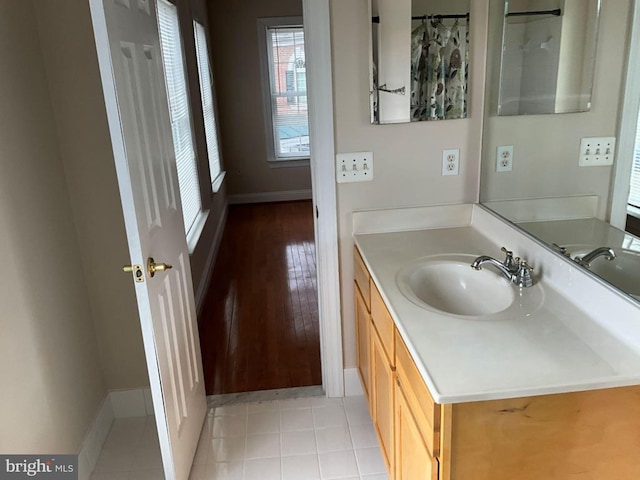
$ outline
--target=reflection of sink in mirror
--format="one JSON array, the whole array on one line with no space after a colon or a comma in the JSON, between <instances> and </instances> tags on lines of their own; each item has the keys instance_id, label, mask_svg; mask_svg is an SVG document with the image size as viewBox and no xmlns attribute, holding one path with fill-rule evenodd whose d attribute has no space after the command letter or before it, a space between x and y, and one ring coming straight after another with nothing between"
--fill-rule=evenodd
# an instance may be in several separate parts
<instances>
[{"instance_id":1,"label":"reflection of sink in mirror","mask_svg":"<svg viewBox=\"0 0 640 480\"><path fill-rule=\"evenodd\" d=\"M603 279L616 287L637 298L640 299L640 252L633 251L619 248L614 248L617 257L611 262L603 257L598 257L590 263L589 270L598 275ZM594 250L598 246L588 245L566 245L566 250L570 253L572 258L581 257Z\"/></svg>"},{"instance_id":2,"label":"reflection of sink in mirror","mask_svg":"<svg viewBox=\"0 0 640 480\"><path fill-rule=\"evenodd\" d=\"M633 100L638 80L626 67L637 59L640 42L631 42L632 30L640 30L640 22L632 21L636 1L624 0L612 2L537 0L508 0L509 12L516 12L516 7L540 11L561 9L561 16L547 15L509 17L507 28L515 31L504 37L505 0L489 0L489 14L486 87L480 201L493 209L496 202L498 213L547 243L603 245L619 248L603 229L592 224L610 222L619 230L613 237L624 237L633 155L633 145L637 131L638 105ZM594 71L590 106L582 103L586 112L563 115L558 114L498 116L498 105L506 106L507 97L513 98L511 113L522 110L521 98L528 96L531 89L545 84L559 86L557 80L574 69L536 69L532 76L518 77L526 69L517 62L528 56L551 53L555 41L560 39L560 51L564 41L575 42L572 32L562 30L560 36L553 32L541 32L534 37L517 36L519 30L531 31L533 19L549 24L570 19L587 18L588 10L598 3L601 9L598 16L595 55L584 57L586 43L578 41L575 48L567 48L567 62L585 58L585 71ZM581 166L580 158L582 138L615 137L618 147L613 166ZM512 171L496 172L497 153L500 146L513 146ZM544 235L548 229L539 223L548 221L567 224L559 227L566 235L548 237ZM502 80L508 72L501 68L502 56L516 55L505 60L515 60L506 86ZM583 223L582 235L571 236L570 223ZM581 23L580 30L594 32L596 23ZM573 97L579 104L586 90ZM580 75L572 78L587 83L588 79ZM578 16L573 17L568 8L574 8ZM559 59L566 56L558 50ZM585 203L579 200L593 197ZM522 20L531 24L518 24ZM525 85L519 78L530 83Z\"/></svg>"},{"instance_id":3,"label":"reflection of sink in mirror","mask_svg":"<svg viewBox=\"0 0 640 480\"><path fill-rule=\"evenodd\" d=\"M448 254L421 258L400 270L397 276L397 283L400 290L407 298L422 307L457 316L496 318L496 314L506 314L512 308L522 308L534 310L542 303L542 289L537 285L522 291L492 269L473 270L470 265L477 255L457 254Z\"/></svg>"}]
</instances>

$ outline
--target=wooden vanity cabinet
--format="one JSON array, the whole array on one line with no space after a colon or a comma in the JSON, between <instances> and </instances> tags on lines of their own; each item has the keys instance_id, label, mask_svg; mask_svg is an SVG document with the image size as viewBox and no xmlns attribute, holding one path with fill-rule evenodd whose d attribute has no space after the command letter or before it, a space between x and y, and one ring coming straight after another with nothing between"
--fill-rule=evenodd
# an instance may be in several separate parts
<instances>
[{"instance_id":1,"label":"wooden vanity cabinet","mask_svg":"<svg viewBox=\"0 0 640 480\"><path fill-rule=\"evenodd\" d=\"M413 480L417 479L430 480L437 480L439 472L438 462L432 455L425 441L425 434L415 417L403 388L401 380L397 379L396 386L395 405L395 467L393 479L398 480Z\"/></svg>"},{"instance_id":2,"label":"wooden vanity cabinet","mask_svg":"<svg viewBox=\"0 0 640 480\"><path fill-rule=\"evenodd\" d=\"M369 393L370 409L390 478L396 480L547 480L640 479L640 386L635 386L507 399L450 404L439 404L434 401L412 357L394 323L377 288L362 263L360 275L368 281L369 311L361 289L356 288L356 308L366 312L370 321L358 322L358 364L364 387ZM356 261L363 262L356 249Z\"/></svg>"},{"instance_id":3,"label":"wooden vanity cabinet","mask_svg":"<svg viewBox=\"0 0 640 480\"><path fill-rule=\"evenodd\" d=\"M369 273L360 256L359 252L355 248L354 253L354 271L355 311L356 333L357 359L357 365L359 374L365 395L369 403L371 411L370 394L370 348L371 339L370 334L371 328L370 293L370 280Z\"/></svg>"},{"instance_id":4,"label":"wooden vanity cabinet","mask_svg":"<svg viewBox=\"0 0 640 480\"><path fill-rule=\"evenodd\" d=\"M384 460L389 472L393 472L394 448L394 404L395 390L394 386L395 378L395 346L394 323L385 306L377 287L372 282L371 289L371 339L370 364L371 386L371 398L370 405L373 422L379 439Z\"/></svg>"},{"instance_id":5,"label":"wooden vanity cabinet","mask_svg":"<svg viewBox=\"0 0 640 480\"><path fill-rule=\"evenodd\" d=\"M386 308L379 292L371 280L369 273L357 249L354 249L355 306L357 355L358 369L364 392L368 399L370 412L380 444L383 457L388 470L392 472L394 435L394 385L395 377L394 323Z\"/></svg>"}]
</instances>

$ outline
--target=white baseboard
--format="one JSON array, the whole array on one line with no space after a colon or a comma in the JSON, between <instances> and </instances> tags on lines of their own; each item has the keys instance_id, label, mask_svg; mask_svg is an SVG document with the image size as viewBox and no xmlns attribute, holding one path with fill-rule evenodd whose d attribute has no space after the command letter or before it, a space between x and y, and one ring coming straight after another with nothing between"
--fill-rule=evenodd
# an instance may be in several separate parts
<instances>
[{"instance_id":1,"label":"white baseboard","mask_svg":"<svg viewBox=\"0 0 640 480\"><path fill-rule=\"evenodd\" d=\"M151 391L149 387L145 388L112 391L107 394L89 430L86 435L79 453L78 462L78 480L89 480L102 450L103 445L111 428L114 419L153 415L154 411L151 399Z\"/></svg>"},{"instance_id":2,"label":"white baseboard","mask_svg":"<svg viewBox=\"0 0 640 480\"><path fill-rule=\"evenodd\" d=\"M345 368L344 371L344 388L345 396L363 396L364 394L357 368Z\"/></svg>"},{"instance_id":3,"label":"white baseboard","mask_svg":"<svg viewBox=\"0 0 640 480\"><path fill-rule=\"evenodd\" d=\"M110 395L108 394L105 398L89 430L86 435L78 456L78 480L89 480L90 477L95 467L105 441L109 432L114 419Z\"/></svg>"},{"instance_id":4,"label":"white baseboard","mask_svg":"<svg viewBox=\"0 0 640 480\"><path fill-rule=\"evenodd\" d=\"M229 204L239 204L262 203L287 201L304 200L312 199L312 189L307 189L305 190L296 190L276 192L264 192L245 194L228 195L228 200Z\"/></svg>"},{"instance_id":5,"label":"white baseboard","mask_svg":"<svg viewBox=\"0 0 640 480\"><path fill-rule=\"evenodd\" d=\"M123 390L111 391L109 395L114 418L123 418L140 417L154 414L153 405L151 399L151 391L149 387L145 388Z\"/></svg>"},{"instance_id":6,"label":"white baseboard","mask_svg":"<svg viewBox=\"0 0 640 480\"><path fill-rule=\"evenodd\" d=\"M225 202L220 218L219 218L211 248L207 258L205 267L200 284L195 295L196 310L199 314L210 285L212 273L215 266L224 229L226 222L228 210L228 202Z\"/></svg>"}]
</instances>

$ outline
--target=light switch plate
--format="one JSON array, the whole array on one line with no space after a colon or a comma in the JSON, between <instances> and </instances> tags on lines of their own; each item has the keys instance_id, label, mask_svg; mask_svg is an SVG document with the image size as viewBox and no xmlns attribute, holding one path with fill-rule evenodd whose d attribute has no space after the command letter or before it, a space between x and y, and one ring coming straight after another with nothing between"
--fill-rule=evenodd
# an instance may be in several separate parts
<instances>
[{"instance_id":1,"label":"light switch plate","mask_svg":"<svg viewBox=\"0 0 640 480\"><path fill-rule=\"evenodd\" d=\"M342 153L336 155L336 177L337 183L347 183L369 181L373 181L373 152L353 152L351 153Z\"/></svg>"},{"instance_id":2,"label":"light switch plate","mask_svg":"<svg viewBox=\"0 0 640 480\"><path fill-rule=\"evenodd\" d=\"M579 166L583 167L594 166L609 166L613 164L615 153L616 137L590 137L581 139L579 159Z\"/></svg>"}]
</instances>

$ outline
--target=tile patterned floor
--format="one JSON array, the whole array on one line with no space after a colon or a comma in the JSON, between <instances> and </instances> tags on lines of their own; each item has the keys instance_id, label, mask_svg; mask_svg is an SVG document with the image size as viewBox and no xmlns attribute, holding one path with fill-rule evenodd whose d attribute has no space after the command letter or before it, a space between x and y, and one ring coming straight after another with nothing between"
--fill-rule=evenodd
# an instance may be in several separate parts
<instances>
[{"instance_id":1,"label":"tile patterned floor","mask_svg":"<svg viewBox=\"0 0 640 480\"><path fill-rule=\"evenodd\" d=\"M312 397L226 405L211 409L206 419L193 467L190 480L387 480L384 463L381 456L366 402L363 397L347 397L343 399L329 399L322 397ZM154 467L161 465L153 418L144 419L118 420L112 429L93 476L91 480L141 480L162 479L162 471Z\"/></svg>"}]
</instances>

